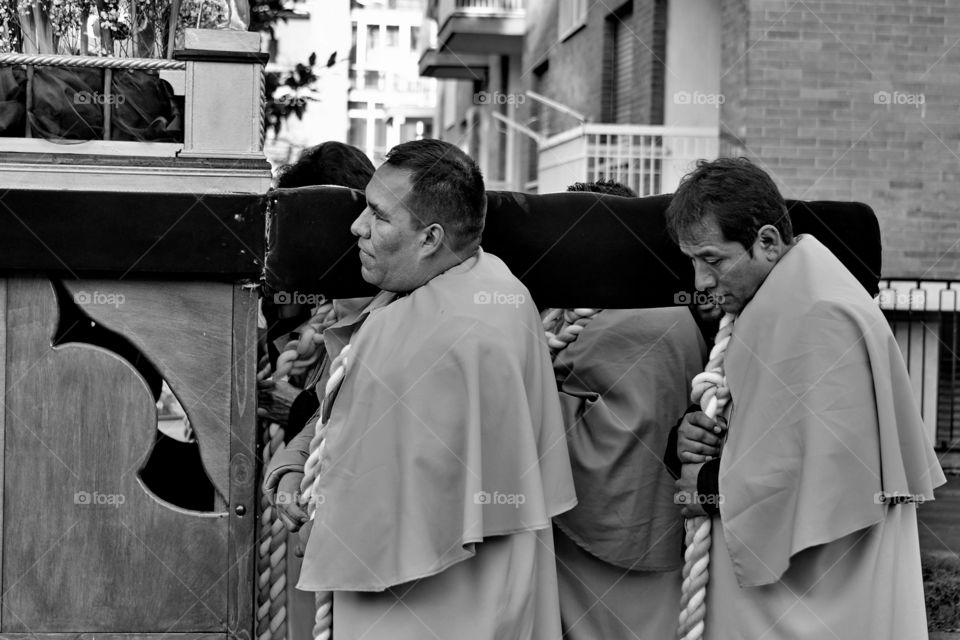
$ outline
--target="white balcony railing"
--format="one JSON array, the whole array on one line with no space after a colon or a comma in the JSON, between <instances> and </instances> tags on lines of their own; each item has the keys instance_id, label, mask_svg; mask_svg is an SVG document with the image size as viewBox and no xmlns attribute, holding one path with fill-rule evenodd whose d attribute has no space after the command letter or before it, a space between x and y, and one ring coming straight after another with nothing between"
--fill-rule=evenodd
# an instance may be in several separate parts
<instances>
[{"instance_id":1,"label":"white balcony railing","mask_svg":"<svg viewBox=\"0 0 960 640\"><path fill-rule=\"evenodd\" d=\"M474 13L499 14L524 11L525 0L439 0L438 7L438 16L440 23L454 11Z\"/></svg>"},{"instance_id":2,"label":"white balcony railing","mask_svg":"<svg viewBox=\"0 0 960 640\"><path fill-rule=\"evenodd\" d=\"M562 192L573 182L588 182L601 179L617 181L630 187L640 196L657 195L674 191L682 177L692 169L695 161L702 158L713 159L717 157L719 148L719 135L717 129L708 127L681 127L588 123L548 138L540 145L538 163L538 193Z\"/></svg>"}]
</instances>

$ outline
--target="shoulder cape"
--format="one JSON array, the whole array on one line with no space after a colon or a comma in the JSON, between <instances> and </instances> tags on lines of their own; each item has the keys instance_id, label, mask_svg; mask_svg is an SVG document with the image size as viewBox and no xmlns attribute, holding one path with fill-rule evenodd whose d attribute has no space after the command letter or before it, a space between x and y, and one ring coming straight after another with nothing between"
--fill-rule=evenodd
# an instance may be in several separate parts
<instances>
[{"instance_id":1,"label":"shoulder cape","mask_svg":"<svg viewBox=\"0 0 960 640\"><path fill-rule=\"evenodd\" d=\"M800 235L796 245L779 261L736 322L725 364L733 405L719 471L720 510L724 536L741 587L776 583L789 566L791 557L803 549L827 543L882 521L887 506L877 499L879 493L933 498L933 488L945 482L917 408L899 348L880 310L861 285L816 238Z\"/></svg>"},{"instance_id":2,"label":"shoulder cape","mask_svg":"<svg viewBox=\"0 0 960 640\"><path fill-rule=\"evenodd\" d=\"M550 527L551 518L576 504L554 378L538 314L528 292L497 257L481 252L480 256L454 268L386 306L372 311L350 341L352 358L343 384L330 411L326 450L320 480L321 500L308 543L299 588L312 590L375 591L437 573L475 554L475 546L490 537Z\"/></svg>"}]
</instances>

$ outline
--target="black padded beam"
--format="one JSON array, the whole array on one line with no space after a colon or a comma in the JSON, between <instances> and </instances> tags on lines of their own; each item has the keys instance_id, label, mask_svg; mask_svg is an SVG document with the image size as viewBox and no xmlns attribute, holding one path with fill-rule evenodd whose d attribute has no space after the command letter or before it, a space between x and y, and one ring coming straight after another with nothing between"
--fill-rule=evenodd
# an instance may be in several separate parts
<instances>
[{"instance_id":1,"label":"black padded beam","mask_svg":"<svg viewBox=\"0 0 960 640\"><path fill-rule=\"evenodd\" d=\"M45 190L9 190L0 194L0 273L39 272L68 276L183 279L188 278L224 281L258 279L262 273L265 227L262 196L234 194L184 194L129 192L88 192Z\"/></svg>"},{"instance_id":2,"label":"black padded beam","mask_svg":"<svg viewBox=\"0 0 960 640\"><path fill-rule=\"evenodd\" d=\"M482 245L485 251L499 256L528 287L539 306L564 307L637 308L674 305L693 290L692 265L665 233L664 214L672 195L630 198L584 193L532 195L509 192L488 192L488 215ZM348 227L365 206L362 193L339 187L309 187L272 192L266 280L268 290L325 295L328 299L371 295L374 289L362 281L355 239ZM861 203L787 201L796 233L811 233L835 253L872 295L877 293L881 262L880 227L871 208Z\"/></svg>"}]
</instances>

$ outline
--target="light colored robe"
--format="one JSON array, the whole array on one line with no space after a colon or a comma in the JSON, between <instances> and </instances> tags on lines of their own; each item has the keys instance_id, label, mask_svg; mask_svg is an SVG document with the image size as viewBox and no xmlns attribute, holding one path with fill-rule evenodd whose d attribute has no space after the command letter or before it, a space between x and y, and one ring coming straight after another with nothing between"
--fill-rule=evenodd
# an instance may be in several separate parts
<instances>
[{"instance_id":1,"label":"light colored robe","mask_svg":"<svg viewBox=\"0 0 960 640\"><path fill-rule=\"evenodd\" d=\"M838 260L812 236L800 236L795 246L777 264L737 320L724 365L733 403L728 434L721 455L719 476L720 518L714 516L706 631L711 640L750 638L861 638L901 640L927 638L915 505L882 503L877 494L914 496L927 501L944 479L916 407L901 354L880 309Z\"/></svg>"},{"instance_id":2,"label":"light colored robe","mask_svg":"<svg viewBox=\"0 0 960 640\"><path fill-rule=\"evenodd\" d=\"M555 539L563 625L566 639L633 638L656 640L674 637L679 613L683 530L680 509L674 502L674 480L661 461L670 430L689 405L689 380L702 370L707 351L688 307L634 310L603 310L587 324L576 341L558 354L554 366L558 380L578 501L577 507L555 518Z\"/></svg>"},{"instance_id":3,"label":"light colored robe","mask_svg":"<svg viewBox=\"0 0 960 640\"><path fill-rule=\"evenodd\" d=\"M351 355L346 377L329 410L328 433L319 484L321 499L309 538L298 588L334 591L334 639L397 640L432 638L555 640L561 633L550 518L571 508L576 502L553 373L539 318L529 293L497 257L482 252L405 296L380 295L355 322L326 331L327 352L336 353L349 340ZM308 428L274 459L265 482L269 487L281 470L303 466L311 435Z\"/></svg>"}]
</instances>

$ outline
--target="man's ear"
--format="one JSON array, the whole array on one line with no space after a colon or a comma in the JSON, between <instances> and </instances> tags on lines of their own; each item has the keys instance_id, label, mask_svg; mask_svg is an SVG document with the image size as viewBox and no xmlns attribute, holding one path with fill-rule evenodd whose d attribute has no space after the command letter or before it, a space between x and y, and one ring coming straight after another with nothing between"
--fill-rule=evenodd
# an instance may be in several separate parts
<instances>
[{"instance_id":1,"label":"man's ear","mask_svg":"<svg viewBox=\"0 0 960 640\"><path fill-rule=\"evenodd\" d=\"M757 239L757 245L758 251L769 259L775 262L781 257L785 250L786 246L778 229L774 226L770 224L766 224L759 229Z\"/></svg>"},{"instance_id":2,"label":"man's ear","mask_svg":"<svg viewBox=\"0 0 960 640\"><path fill-rule=\"evenodd\" d=\"M432 256L442 247L445 237L445 229L438 223L433 223L422 229L421 252L423 258Z\"/></svg>"}]
</instances>

